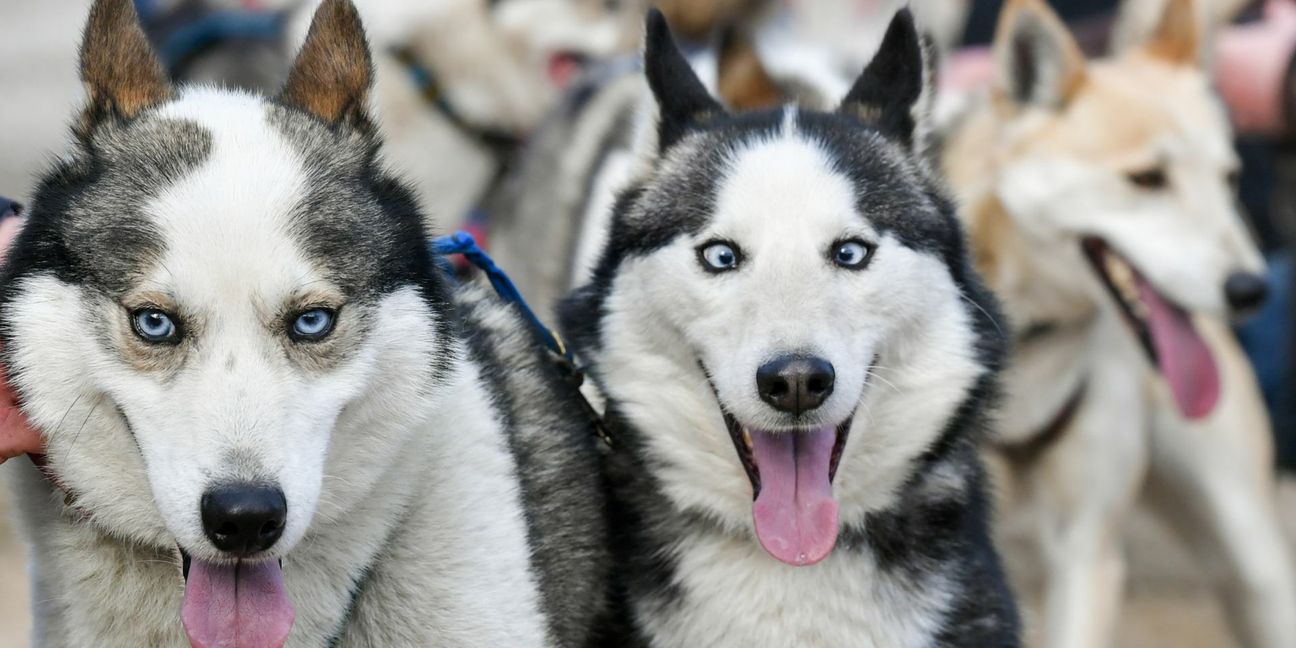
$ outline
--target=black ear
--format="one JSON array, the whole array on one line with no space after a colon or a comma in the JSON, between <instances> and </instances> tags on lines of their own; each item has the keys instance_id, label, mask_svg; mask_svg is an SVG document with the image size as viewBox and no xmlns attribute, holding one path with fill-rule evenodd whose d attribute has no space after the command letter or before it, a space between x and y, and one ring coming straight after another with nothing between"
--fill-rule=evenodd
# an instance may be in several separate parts
<instances>
[{"instance_id":1,"label":"black ear","mask_svg":"<svg viewBox=\"0 0 1296 648\"><path fill-rule=\"evenodd\" d=\"M890 137L912 147L917 129L915 109L923 94L927 80L922 42L908 8L902 8L894 16L874 57L857 80L842 103L840 111L857 117Z\"/></svg>"},{"instance_id":2,"label":"black ear","mask_svg":"<svg viewBox=\"0 0 1296 648\"><path fill-rule=\"evenodd\" d=\"M645 72L649 86L659 107L659 149L664 150L676 142L695 124L712 116L724 113L724 109L709 93L676 45L666 20L660 11L653 9L647 14L644 60Z\"/></svg>"},{"instance_id":3,"label":"black ear","mask_svg":"<svg viewBox=\"0 0 1296 648\"><path fill-rule=\"evenodd\" d=\"M101 121L112 116L130 118L146 108L162 103L172 96L172 89L166 75L139 24L134 4L131 0L97 0L91 8L80 50L80 74L87 91L88 102L77 130L84 137Z\"/></svg>"},{"instance_id":4,"label":"black ear","mask_svg":"<svg viewBox=\"0 0 1296 648\"><path fill-rule=\"evenodd\" d=\"M368 95L373 75L371 57L360 16L350 0L324 0L315 13L305 41L297 56L280 96L280 100L313 114L330 124L346 120L358 125L367 123L366 115Z\"/></svg>"}]
</instances>

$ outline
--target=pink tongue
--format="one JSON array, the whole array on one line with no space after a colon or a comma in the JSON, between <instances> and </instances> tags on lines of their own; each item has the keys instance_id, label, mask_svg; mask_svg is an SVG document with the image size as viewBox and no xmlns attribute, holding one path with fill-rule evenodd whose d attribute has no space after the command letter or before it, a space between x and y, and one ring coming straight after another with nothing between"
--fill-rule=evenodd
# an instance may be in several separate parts
<instances>
[{"instance_id":1,"label":"pink tongue","mask_svg":"<svg viewBox=\"0 0 1296 648\"><path fill-rule=\"evenodd\" d=\"M554 86L560 89L566 88L573 82L580 71L581 63L574 55L559 53L551 56L548 63L548 75Z\"/></svg>"},{"instance_id":2,"label":"pink tongue","mask_svg":"<svg viewBox=\"0 0 1296 648\"><path fill-rule=\"evenodd\" d=\"M1164 299L1140 276L1136 281L1140 299L1148 310L1148 325L1162 373L1169 385L1182 414L1189 419L1200 419L1212 412L1220 396L1220 382L1217 368L1210 350L1195 330L1188 314Z\"/></svg>"},{"instance_id":3,"label":"pink tongue","mask_svg":"<svg viewBox=\"0 0 1296 648\"><path fill-rule=\"evenodd\" d=\"M753 458L759 473L760 489L753 506L754 523L759 541L766 551L779 560L793 566L811 565L825 558L834 547L838 531L838 507L833 499L829 473L832 450L836 441L835 426L808 432L788 432L777 434L749 430L752 441Z\"/></svg>"},{"instance_id":4,"label":"pink tongue","mask_svg":"<svg viewBox=\"0 0 1296 648\"><path fill-rule=\"evenodd\" d=\"M272 560L254 564L218 565L194 559L191 564L183 601L181 617L192 648L282 648L294 621L295 612L285 590L282 571L277 561Z\"/></svg>"}]
</instances>

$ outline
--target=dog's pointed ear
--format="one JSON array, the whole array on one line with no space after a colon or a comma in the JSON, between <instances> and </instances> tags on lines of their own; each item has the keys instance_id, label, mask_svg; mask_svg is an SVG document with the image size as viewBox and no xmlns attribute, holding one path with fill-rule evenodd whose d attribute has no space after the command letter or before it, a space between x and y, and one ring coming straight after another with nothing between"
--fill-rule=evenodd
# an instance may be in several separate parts
<instances>
[{"instance_id":1,"label":"dog's pointed ear","mask_svg":"<svg viewBox=\"0 0 1296 648\"><path fill-rule=\"evenodd\" d=\"M665 150L684 136L691 127L711 117L724 113L724 109L709 93L676 44L663 13L653 8L647 15L646 24L644 60L645 76L659 108L658 144L659 150Z\"/></svg>"},{"instance_id":2,"label":"dog's pointed ear","mask_svg":"<svg viewBox=\"0 0 1296 648\"><path fill-rule=\"evenodd\" d=\"M876 53L843 100L839 111L856 117L890 137L902 142L907 146L913 146L924 127L925 113L924 96L930 94L927 90L929 77L923 44L909 8L902 8L893 18Z\"/></svg>"},{"instance_id":3,"label":"dog's pointed ear","mask_svg":"<svg viewBox=\"0 0 1296 648\"><path fill-rule=\"evenodd\" d=\"M347 121L357 125L367 123L367 104L373 76L371 56L359 14L350 0L324 0L316 11L305 40L295 60L279 98L285 103L299 108L331 124Z\"/></svg>"},{"instance_id":4,"label":"dog's pointed ear","mask_svg":"<svg viewBox=\"0 0 1296 648\"><path fill-rule=\"evenodd\" d=\"M86 89L88 100L78 131L85 136L102 120L113 117L131 118L143 110L166 101L172 96L172 89L165 71L159 62L140 25L133 0L97 0L91 7L80 50L80 75Z\"/></svg>"},{"instance_id":5,"label":"dog's pointed ear","mask_svg":"<svg viewBox=\"0 0 1296 648\"><path fill-rule=\"evenodd\" d=\"M1084 57L1076 41L1055 13L1041 0L1008 0L1000 15L994 42L994 55L997 67L997 89L1000 95L1017 104L1056 109L1066 105L1082 85L1086 74Z\"/></svg>"},{"instance_id":6,"label":"dog's pointed ear","mask_svg":"<svg viewBox=\"0 0 1296 648\"><path fill-rule=\"evenodd\" d=\"M1156 28L1144 45L1145 52L1172 63L1190 65L1198 63L1201 38L1197 9L1191 0L1165 0L1161 16Z\"/></svg>"}]
</instances>

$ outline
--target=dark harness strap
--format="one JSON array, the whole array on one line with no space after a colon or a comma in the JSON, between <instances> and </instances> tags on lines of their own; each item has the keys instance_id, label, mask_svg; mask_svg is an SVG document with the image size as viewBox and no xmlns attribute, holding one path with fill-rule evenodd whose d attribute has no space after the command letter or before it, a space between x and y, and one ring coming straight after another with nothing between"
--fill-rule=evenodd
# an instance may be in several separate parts
<instances>
[{"instance_id":1,"label":"dark harness strap","mask_svg":"<svg viewBox=\"0 0 1296 648\"><path fill-rule=\"evenodd\" d=\"M1062 407L1044 427L1023 441L1014 443L1002 442L995 443L999 450L1012 464L1019 466L1026 466L1034 463L1057 441L1072 421L1087 392L1088 380L1084 379L1078 386Z\"/></svg>"},{"instance_id":2,"label":"dark harness strap","mask_svg":"<svg viewBox=\"0 0 1296 648\"><path fill-rule=\"evenodd\" d=\"M409 76L426 102L458 130L468 135L484 148L490 151L503 167L507 161L522 144L523 138L518 134L504 130L480 127L472 123L448 100L434 72L422 64L410 48L395 48L391 50L394 57L404 65Z\"/></svg>"}]
</instances>

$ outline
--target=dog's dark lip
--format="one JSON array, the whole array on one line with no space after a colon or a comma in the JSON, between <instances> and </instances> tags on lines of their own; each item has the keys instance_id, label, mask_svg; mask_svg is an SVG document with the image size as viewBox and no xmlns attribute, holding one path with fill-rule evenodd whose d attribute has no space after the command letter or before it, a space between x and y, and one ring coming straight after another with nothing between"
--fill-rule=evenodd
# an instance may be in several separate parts
<instances>
[{"instance_id":1,"label":"dog's dark lip","mask_svg":"<svg viewBox=\"0 0 1296 648\"><path fill-rule=\"evenodd\" d=\"M721 410L728 430L741 464L750 480L753 490L753 496L759 494L761 486L759 471L755 463L751 446L742 426L735 417L721 406Z\"/></svg>"},{"instance_id":2,"label":"dog's dark lip","mask_svg":"<svg viewBox=\"0 0 1296 648\"><path fill-rule=\"evenodd\" d=\"M1110 295L1118 305L1123 318L1132 330L1152 365L1158 366L1159 358L1152 341L1150 328L1146 318L1141 312L1143 308L1136 295L1127 295L1125 291L1132 290L1133 286L1125 286L1123 290L1117 279L1108 272L1108 264L1112 259L1125 266L1132 272L1139 272L1135 267L1115 251L1101 238L1094 236L1085 236L1081 242L1082 251Z\"/></svg>"},{"instance_id":3,"label":"dog's dark lip","mask_svg":"<svg viewBox=\"0 0 1296 648\"><path fill-rule=\"evenodd\" d=\"M191 555L185 550L177 545L177 547L181 560L182 574L185 581L188 581L189 576L193 560ZM282 569L283 558L281 558L275 559ZM239 559L240 562L249 559Z\"/></svg>"}]
</instances>

